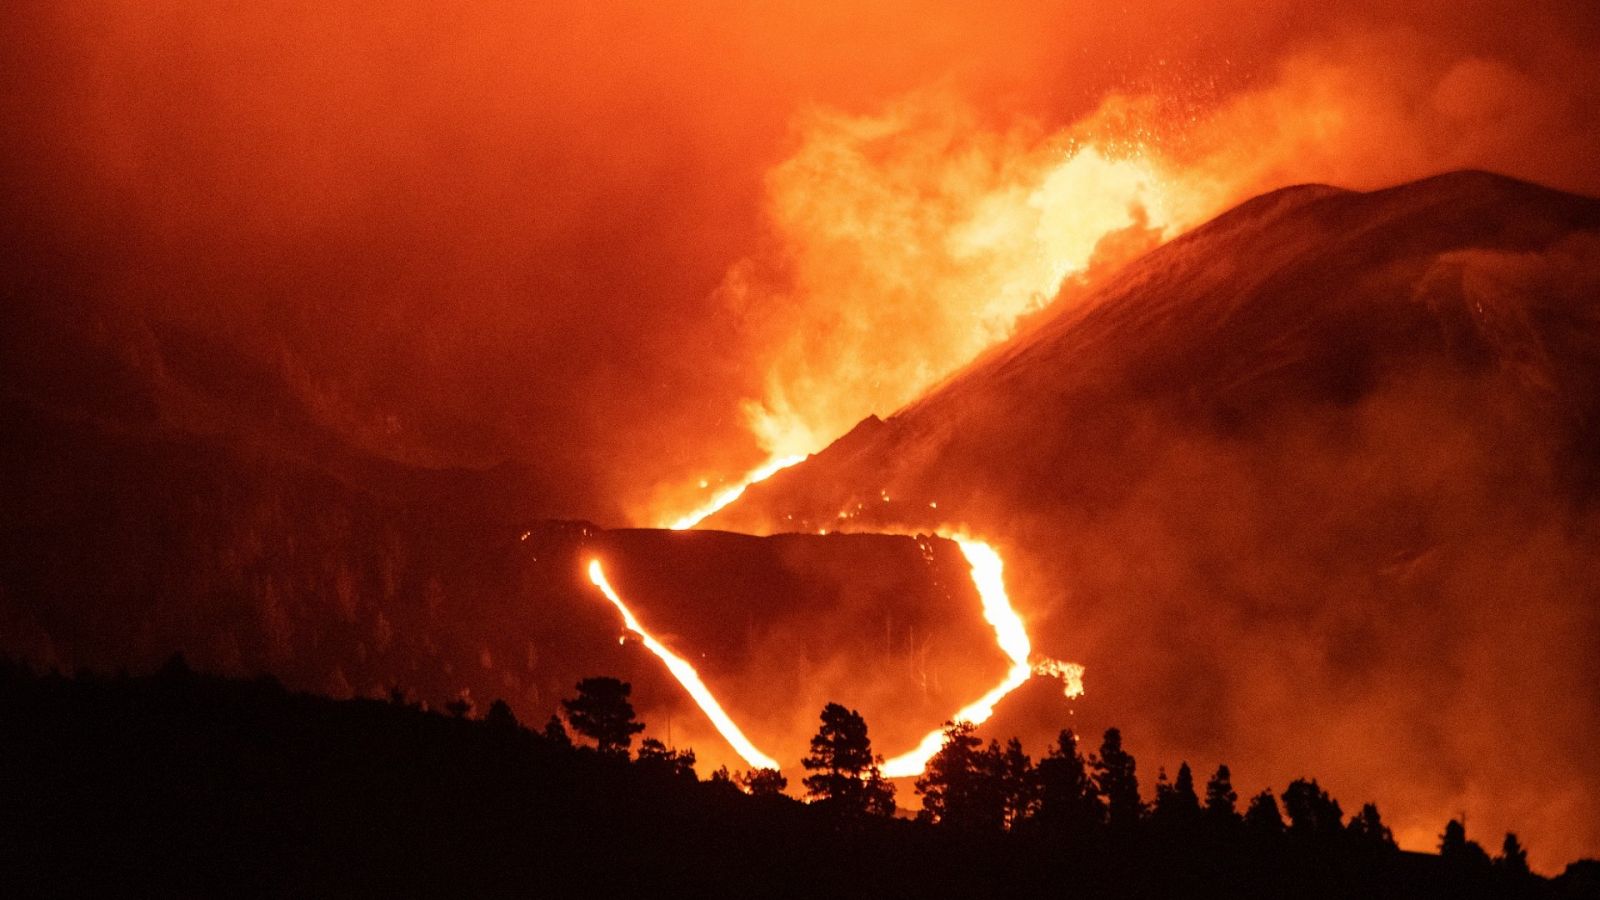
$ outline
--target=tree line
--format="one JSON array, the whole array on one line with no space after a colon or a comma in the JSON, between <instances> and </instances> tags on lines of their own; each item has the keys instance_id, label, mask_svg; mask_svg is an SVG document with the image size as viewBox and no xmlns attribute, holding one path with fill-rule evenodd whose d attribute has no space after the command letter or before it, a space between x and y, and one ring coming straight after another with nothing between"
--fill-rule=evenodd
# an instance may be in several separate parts
<instances>
[{"instance_id":1,"label":"tree line","mask_svg":"<svg viewBox=\"0 0 1600 900\"><path fill-rule=\"evenodd\" d=\"M1152 802L1143 800L1136 761L1116 727L1105 730L1098 751L1086 756L1073 729L1063 729L1044 757L1035 764L1017 739L984 743L971 722L946 722L942 744L913 785L922 803L915 820L959 833L1025 832L1095 845L1150 833L1196 841L1241 840L1290 840L1354 853L1398 853L1398 846L1375 804L1368 802L1346 820L1342 805L1313 779L1293 779L1279 796L1265 788L1241 806L1228 765L1219 765L1200 790L1186 760L1170 780L1164 768L1158 773ZM873 751L867 725L860 712L830 701L820 713L820 726L802 760L804 797L815 806L843 819L895 816L896 788L882 773L883 757ZM569 724L601 753L627 757L633 736L644 730L628 700L632 686L613 678L595 677L578 682L576 698L561 701ZM1479 843L1467 839L1463 822L1453 819L1445 825L1438 848L1442 861L1463 875L1489 877L1513 886L1532 880L1526 852L1515 832L1505 833L1499 855L1491 858ZM671 750L654 739L645 739L637 755L637 764L694 779L694 752ZM779 795L788 788L788 780L775 768L731 773L723 766L709 780L732 784L753 795ZM543 734L569 748L573 745L560 716L552 715Z\"/></svg>"},{"instance_id":2,"label":"tree line","mask_svg":"<svg viewBox=\"0 0 1600 900\"><path fill-rule=\"evenodd\" d=\"M1472 842L1459 821L1445 826L1440 855L1400 852L1374 807L1349 815L1313 780L1242 801L1224 767L1205 779L1180 764L1171 780L1140 772L1119 731L1108 730L1095 753L1066 731L1036 760L1016 741L981 741L972 726L951 723L942 747L916 782L887 780L861 713L832 702L823 708L793 785L776 769L697 774L695 753L646 737L625 681L586 678L541 726L525 727L503 700L479 708L463 694L433 708L396 689L386 698L334 699L290 691L271 678L235 679L193 673L178 657L151 676L37 675L0 657L0 877L11 895L518 895L808 897L1051 896L1392 898L1600 897L1600 862L1581 860L1556 879L1527 874L1521 846L1508 842L1496 859ZM896 807L896 785L921 799L915 814Z\"/></svg>"}]
</instances>

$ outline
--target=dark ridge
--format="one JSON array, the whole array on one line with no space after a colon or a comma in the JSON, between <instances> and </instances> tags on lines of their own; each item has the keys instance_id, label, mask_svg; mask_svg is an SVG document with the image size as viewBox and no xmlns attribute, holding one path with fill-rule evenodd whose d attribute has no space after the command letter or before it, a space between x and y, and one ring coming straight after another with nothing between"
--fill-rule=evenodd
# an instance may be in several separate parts
<instances>
[{"instance_id":1,"label":"dark ridge","mask_svg":"<svg viewBox=\"0 0 1600 900\"><path fill-rule=\"evenodd\" d=\"M1595 863L1579 862L1553 881L1491 863L1473 844L1455 858L1394 851L1378 834L1361 835L1297 810L1285 792L1292 824L1263 827L1196 807L1188 815L1170 792L1129 828L1066 833L1044 818L1000 832L879 816L851 817L824 803L805 805L782 795L748 796L727 780L702 780L668 762L593 752L546 731L530 731L498 707L482 718L428 711L406 699L337 701L287 691L274 679L233 680L195 673L177 656L149 677L37 675L0 658L0 873L10 895L396 896L931 897L938 896L1233 897L1560 898L1594 896Z\"/></svg>"}]
</instances>

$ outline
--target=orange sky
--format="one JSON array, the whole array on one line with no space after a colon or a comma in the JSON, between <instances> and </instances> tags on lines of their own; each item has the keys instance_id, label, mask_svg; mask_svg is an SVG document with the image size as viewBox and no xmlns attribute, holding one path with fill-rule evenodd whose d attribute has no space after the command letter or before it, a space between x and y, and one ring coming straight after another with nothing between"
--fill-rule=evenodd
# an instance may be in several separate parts
<instances>
[{"instance_id":1,"label":"orange sky","mask_svg":"<svg viewBox=\"0 0 1600 900\"><path fill-rule=\"evenodd\" d=\"M38 350L89 326L147 371L173 333L196 335L285 378L324 424L387 456L430 462L528 461L552 475L549 512L645 522L689 488L751 468L779 444L822 443L868 412L886 413L1014 327L1031 292L1053 297L1061 266L1003 285L1034 246L1015 218L1065 155L1090 145L1151 161L1172 197L1167 233L1260 190L1307 179L1366 186L1473 164L1573 188L1600 192L1589 154L1599 132L1595 24L1576 4L1357 4L1310 12L1293 3L1011 3L1008 9L927 9L921 4L484 4L465 11L411 3L267 3L220 10L213 4L124 0L87 7L33 3L1 27L8 290L35 346L19 387L44 392L82 359ZM213 396L237 395L238 383L166 361L163 372ZM1106 230L1128 224L1126 202L1106 198Z\"/></svg>"},{"instance_id":2,"label":"orange sky","mask_svg":"<svg viewBox=\"0 0 1600 900\"><path fill-rule=\"evenodd\" d=\"M485 2L461 10L424 2L105 2L16 4L0 22L0 230L7 321L0 329L3 392L109 417L152 417L175 428L261 433L292 444L319 428L380 456L430 465L524 464L536 472L529 514L582 517L607 525L656 524L774 454L813 451L871 412L886 415L1018 328L1061 290L1218 212L1267 189L1312 180L1366 189L1462 167L1483 167L1587 194L1600 194L1600 20L1586 4L1484 0L1330 4L1211 2L929 4ZM154 412L128 400L130 381L153 386Z\"/></svg>"}]
</instances>

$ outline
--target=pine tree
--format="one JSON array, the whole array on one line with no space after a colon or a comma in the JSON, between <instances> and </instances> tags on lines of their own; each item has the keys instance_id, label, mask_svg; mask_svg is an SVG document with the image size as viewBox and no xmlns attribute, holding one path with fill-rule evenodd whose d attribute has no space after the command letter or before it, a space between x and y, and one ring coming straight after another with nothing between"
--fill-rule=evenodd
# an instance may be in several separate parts
<instances>
[{"instance_id":1,"label":"pine tree","mask_svg":"<svg viewBox=\"0 0 1600 900\"><path fill-rule=\"evenodd\" d=\"M572 727L580 733L594 740L599 751L606 754L626 756L634 734L641 732L645 726L634 719L634 710L627 698L631 693L631 684L608 677L585 678L577 684L578 698L561 701Z\"/></svg>"},{"instance_id":2,"label":"pine tree","mask_svg":"<svg viewBox=\"0 0 1600 900\"><path fill-rule=\"evenodd\" d=\"M519 724L514 714L507 703L502 699L496 699L491 705L483 721L491 728L504 733L513 733L518 729Z\"/></svg>"},{"instance_id":3,"label":"pine tree","mask_svg":"<svg viewBox=\"0 0 1600 900\"><path fill-rule=\"evenodd\" d=\"M1094 783L1089 775L1087 762L1078 749L1078 739L1071 729L1060 731L1057 745L1040 761L1036 769L1039 788L1039 798L1037 820L1044 829L1080 838L1103 825L1105 812Z\"/></svg>"},{"instance_id":4,"label":"pine tree","mask_svg":"<svg viewBox=\"0 0 1600 900\"><path fill-rule=\"evenodd\" d=\"M1527 878L1532 874L1527 862L1527 854L1515 833L1507 832L1504 839L1500 856L1494 860L1495 867L1510 879L1519 880Z\"/></svg>"},{"instance_id":5,"label":"pine tree","mask_svg":"<svg viewBox=\"0 0 1600 900\"><path fill-rule=\"evenodd\" d=\"M815 773L803 779L808 795L844 815L892 815L894 811L894 786L882 777L880 769L881 758L873 755L866 724L858 712L830 702L821 713L821 727L810 743L810 753L801 761L804 768Z\"/></svg>"},{"instance_id":6,"label":"pine tree","mask_svg":"<svg viewBox=\"0 0 1600 900\"><path fill-rule=\"evenodd\" d=\"M1294 834L1327 836L1339 833L1344 817L1339 804L1325 791L1321 789L1316 780L1295 779L1283 792L1283 804L1290 821L1289 831Z\"/></svg>"},{"instance_id":7,"label":"pine tree","mask_svg":"<svg viewBox=\"0 0 1600 900\"><path fill-rule=\"evenodd\" d=\"M1375 804L1366 803L1356 815L1352 816L1346 828L1347 833L1361 843L1382 848L1394 849L1396 845L1391 831L1382 821Z\"/></svg>"},{"instance_id":8,"label":"pine tree","mask_svg":"<svg viewBox=\"0 0 1600 900\"><path fill-rule=\"evenodd\" d=\"M986 751L971 722L946 722L942 747L929 759L923 774L915 782L915 791L922 796L923 817L938 824L968 830L1000 830L1005 822L1004 797L998 763L1000 753L997 745Z\"/></svg>"},{"instance_id":9,"label":"pine tree","mask_svg":"<svg viewBox=\"0 0 1600 900\"><path fill-rule=\"evenodd\" d=\"M558 715L551 714L542 731L543 738L553 747L569 750L573 748L573 744L569 734L563 722Z\"/></svg>"},{"instance_id":10,"label":"pine tree","mask_svg":"<svg viewBox=\"0 0 1600 900\"><path fill-rule=\"evenodd\" d=\"M694 768L696 758L692 749L677 751L668 748L660 741L654 738L647 738L642 742L637 755L637 764L643 769L663 775L696 780Z\"/></svg>"},{"instance_id":11,"label":"pine tree","mask_svg":"<svg viewBox=\"0 0 1600 900\"><path fill-rule=\"evenodd\" d=\"M1170 784L1166 783L1165 770L1161 770L1158 780L1155 815L1168 822L1181 822L1192 821L1199 813L1199 801L1194 788L1192 771L1186 762L1182 762L1176 777Z\"/></svg>"},{"instance_id":12,"label":"pine tree","mask_svg":"<svg viewBox=\"0 0 1600 900\"><path fill-rule=\"evenodd\" d=\"M735 776L737 783L748 793L753 796L780 796L788 786L788 779L776 768L757 768Z\"/></svg>"},{"instance_id":13,"label":"pine tree","mask_svg":"<svg viewBox=\"0 0 1600 900\"><path fill-rule=\"evenodd\" d=\"M1483 870L1492 865L1488 855L1478 843L1467 839L1464 824L1452 818L1447 824L1440 840L1440 858L1456 869Z\"/></svg>"},{"instance_id":14,"label":"pine tree","mask_svg":"<svg viewBox=\"0 0 1600 900\"><path fill-rule=\"evenodd\" d=\"M1110 728L1105 732L1100 751L1092 763L1097 791L1105 801L1109 826L1119 829L1131 827L1142 818L1144 807L1139 793L1135 758L1123 750L1120 729Z\"/></svg>"},{"instance_id":15,"label":"pine tree","mask_svg":"<svg viewBox=\"0 0 1600 900\"><path fill-rule=\"evenodd\" d=\"M1228 766L1224 764L1219 766L1216 772L1208 781L1206 786L1205 809L1208 815L1218 821L1236 821L1239 817L1236 809L1237 795L1231 783L1231 773Z\"/></svg>"},{"instance_id":16,"label":"pine tree","mask_svg":"<svg viewBox=\"0 0 1600 900\"><path fill-rule=\"evenodd\" d=\"M1180 767L1174 782L1174 789L1175 801L1180 805L1180 809L1198 809L1199 801L1195 790L1192 771L1186 761L1180 763Z\"/></svg>"},{"instance_id":17,"label":"pine tree","mask_svg":"<svg viewBox=\"0 0 1600 900\"><path fill-rule=\"evenodd\" d=\"M1013 736L998 754L996 761L1003 792L1003 807L1006 827L1013 829L1036 814L1039 801L1039 790L1038 773L1031 760L1023 750L1019 740Z\"/></svg>"},{"instance_id":18,"label":"pine tree","mask_svg":"<svg viewBox=\"0 0 1600 900\"><path fill-rule=\"evenodd\" d=\"M1260 833L1279 834L1284 831L1284 823L1277 800L1270 790L1264 790L1251 799L1243 818L1244 824L1251 829Z\"/></svg>"}]
</instances>

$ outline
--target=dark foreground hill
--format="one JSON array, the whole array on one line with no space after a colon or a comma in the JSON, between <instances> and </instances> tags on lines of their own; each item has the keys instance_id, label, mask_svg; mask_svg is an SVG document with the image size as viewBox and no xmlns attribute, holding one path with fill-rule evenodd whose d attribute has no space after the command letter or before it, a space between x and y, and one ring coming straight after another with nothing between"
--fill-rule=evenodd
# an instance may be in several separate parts
<instances>
[{"instance_id":1,"label":"dark foreground hill","mask_svg":"<svg viewBox=\"0 0 1600 900\"><path fill-rule=\"evenodd\" d=\"M8 895L411 896L419 895L831 897L1028 896L1577 897L1596 887L1578 868L1554 881L1449 865L1438 857L1298 839L1294 834L1202 838L1193 832L1144 831L1076 843L1048 833L971 834L902 819L844 820L782 796L750 797L731 786L562 745L504 718L450 718L398 702L334 700L287 692L273 680L237 681L197 675L175 663L146 678L39 677L5 663L0 670L0 869Z\"/></svg>"},{"instance_id":2,"label":"dark foreground hill","mask_svg":"<svg viewBox=\"0 0 1600 900\"><path fill-rule=\"evenodd\" d=\"M964 527L1005 550L1014 595L1045 653L1086 663L1090 685L1078 715L1115 718L1167 754L1231 752L1237 764L1276 784L1304 766L1400 812L1401 844L1424 846L1435 820L1464 811L1491 829L1516 820L1530 837L1566 855L1600 850L1600 578L1600 202L1488 174L1464 171L1369 194L1308 185L1256 198L1127 266L1077 304L1025 333L886 420L870 419L828 450L750 490L709 524L746 531Z\"/></svg>"}]
</instances>

